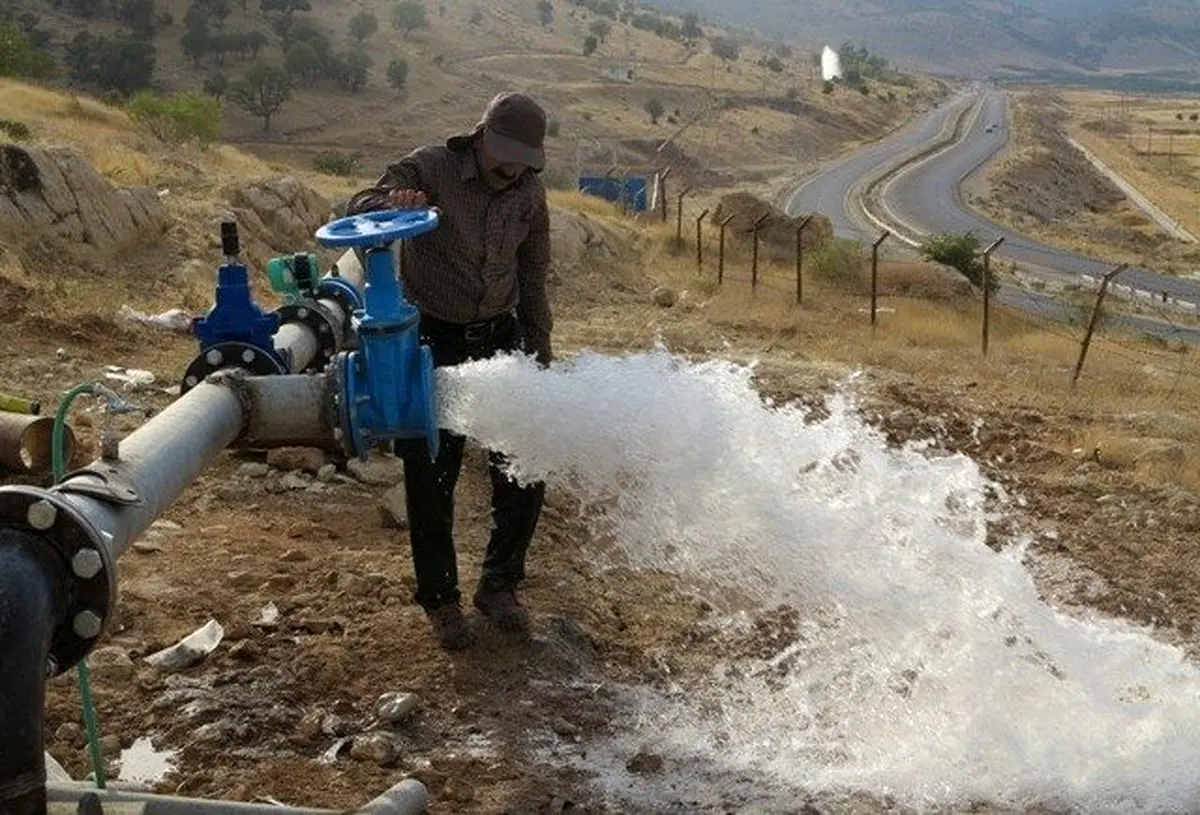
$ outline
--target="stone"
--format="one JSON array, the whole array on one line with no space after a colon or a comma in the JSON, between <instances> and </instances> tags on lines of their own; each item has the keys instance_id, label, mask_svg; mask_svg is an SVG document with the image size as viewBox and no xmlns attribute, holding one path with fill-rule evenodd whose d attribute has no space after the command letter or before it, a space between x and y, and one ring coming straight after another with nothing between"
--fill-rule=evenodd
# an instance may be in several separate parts
<instances>
[{"instance_id":1,"label":"stone","mask_svg":"<svg viewBox=\"0 0 1200 815\"><path fill-rule=\"evenodd\" d=\"M247 462L240 465L235 474L240 477L256 479L266 477L270 472L270 465L262 462Z\"/></svg>"},{"instance_id":2,"label":"stone","mask_svg":"<svg viewBox=\"0 0 1200 815\"><path fill-rule=\"evenodd\" d=\"M660 307L665 308L673 307L676 303L678 298L677 293L673 290L663 286L659 286L654 289L651 296L654 304Z\"/></svg>"},{"instance_id":3,"label":"stone","mask_svg":"<svg viewBox=\"0 0 1200 815\"><path fill-rule=\"evenodd\" d=\"M297 471L290 471L285 473L280 481L280 486L287 491L305 490L311 483L308 477Z\"/></svg>"},{"instance_id":4,"label":"stone","mask_svg":"<svg viewBox=\"0 0 1200 815\"><path fill-rule=\"evenodd\" d=\"M267 457L267 465L286 471L301 471L316 475L327 464L325 452L319 449L304 447L285 447L269 450Z\"/></svg>"},{"instance_id":5,"label":"stone","mask_svg":"<svg viewBox=\"0 0 1200 815\"><path fill-rule=\"evenodd\" d=\"M293 549L289 549L280 556L280 560L284 562L303 562L310 559L310 555L302 550Z\"/></svg>"},{"instance_id":6,"label":"stone","mask_svg":"<svg viewBox=\"0 0 1200 815\"><path fill-rule=\"evenodd\" d=\"M7 144L0 146L0 232L19 235L40 234L53 235L74 246L84 245L98 250L112 250L137 240L161 234L168 223L168 215L155 190L149 187L119 188L109 182L74 148L62 146L29 147Z\"/></svg>"},{"instance_id":7,"label":"stone","mask_svg":"<svg viewBox=\"0 0 1200 815\"><path fill-rule=\"evenodd\" d=\"M103 677L115 680L129 680L136 674L136 667L132 660L122 647L109 645L97 648L88 655L88 665L91 670L98 678Z\"/></svg>"},{"instance_id":8,"label":"stone","mask_svg":"<svg viewBox=\"0 0 1200 815\"><path fill-rule=\"evenodd\" d=\"M333 464L326 464L318 470L316 475L317 481L323 483L329 483L335 480L337 473L337 467Z\"/></svg>"},{"instance_id":9,"label":"stone","mask_svg":"<svg viewBox=\"0 0 1200 815\"><path fill-rule=\"evenodd\" d=\"M392 486L401 482L403 478L403 462L398 458L372 451L367 461L363 462L356 458L350 459L347 463L347 470L354 478L363 483L376 486Z\"/></svg>"},{"instance_id":10,"label":"stone","mask_svg":"<svg viewBox=\"0 0 1200 815\"><path fill-rule=\"evenodd\" d=\"M386 733L370 733L354 737L350 752L351 758L361 761L370 761L380 765L386 765L395 762L399 755L399 751L393 737Z\"/></svg>"},{"instance_id":11,"label":"stone","mask_svg":"<svg viewBox=\"0 0 1200 815\"><path fill-rule=\"evenodd\" d=\"M83 740L83 730L81 726L74 722L65 722L55 730L54 737L56 741L62 743L73 746L81 744Z\"/></svg>"},{"instance_id":12,"label":"stone","mask_svg":"<svg viewBox=\"0 0 1200 815\"><path fill-rule=\"evenodd\" d=\"M632 773L644 775L655 774L661 772L663 765L663 761L660 755L644 752L638 753L629 760L626 765L626 769Z\"/></svg>"},{"instance_id":13,"label":"stone","mask_svg":"<svg viewBox=\"0 0 1200 815\"><path fill-rule=\"evenodd\" d=\"M407 513L405 488L402 483L386 491L378 506L382 528L389 529L405 530L409 527Z\"/></svg>"},{"instance_id":14,"label":"stone","mask_svg":"<svg viewBox=\"0 0 1200 815\"><path fill-rule=\"evenodd\" d=\"M419 704L416 694L400 692L391 692L381 696L376 705L376 712L380 719L395 724L409 717Z\"/></svg>"},{"instance_id":15,"label":"stone","mask_svg":"<svg viewBox=\"0 0 1200 815\"><path fill-rule=\"evenodd\" d=\"M246 242L256 244L272 253L294 251L295 247L309 244L316 229L331 219L333 209L328 199L292 176L280 176L226 190L226 196Z\"/></svg>"}]
</instances>

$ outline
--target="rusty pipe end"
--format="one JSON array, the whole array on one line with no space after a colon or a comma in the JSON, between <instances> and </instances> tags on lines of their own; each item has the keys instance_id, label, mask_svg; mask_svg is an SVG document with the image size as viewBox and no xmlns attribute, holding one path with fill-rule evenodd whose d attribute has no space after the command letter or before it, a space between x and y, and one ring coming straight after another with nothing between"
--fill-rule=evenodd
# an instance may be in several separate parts
<instances>
[{"instance_id":1,"label":"rusty pipe end","mask_svg":"<svg viewBox=\"0 0 1200 815\"><path fill-rule=\"evenodd\" d=\"M50 417L0 412L0 468L13 471L31 473L49 471L52 467L52 439L54 419ZM67 425L64 431L64 453L68 463L74 460L78 443L71 428Z\"/></svg>"}]
</instances>

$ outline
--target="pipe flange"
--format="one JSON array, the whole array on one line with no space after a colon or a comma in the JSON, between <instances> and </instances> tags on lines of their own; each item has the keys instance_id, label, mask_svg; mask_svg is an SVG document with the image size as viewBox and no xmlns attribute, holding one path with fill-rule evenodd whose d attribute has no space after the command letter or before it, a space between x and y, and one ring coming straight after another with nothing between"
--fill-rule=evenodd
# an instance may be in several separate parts
<instances>
[{"instance_id":1,"label":"pipe flange","mask_svg":"<svg viewBox=\"0 0 1200 815\"><path fill-rule=\"evenodd\" d=\"M335 355L326 370L331 397L328 401L330 411L328 416L329 426L333 428L334 439L340 444L345 455L362 458L356 427L354 404L348 393L350 367L355 364L356 352L347 352L343 351Z\"/></svg>"},{"instance_id":2,"label":"pipe flange","mask_svg":"<svg viewBox=\"0 0 1200 815\"><path fill-rule=\"evenodd\" d=\"M270 351L242 342L226 342L216 344L206 349L193 360L186 371L180 386L182 396L217 371L232 368L244 370L253 375L282 375L288 373L288 364L274 350Z\"/></svg>"},{"instance_id":3,"label":"pipe flange","mask_svg":"<svg viewBox=\"0 0 1200 815\"><path fill-rule=\"evenodd\" d=\"M312 331L318 342L318 353L305 370L292 370L291 373L305 373L317 371L323 368L338 350L340 345L337 324L333 316L326 307L313 300L306 300L300 302L285 304L277 310L281 323L298 323L307 327Z\"/></svg>"},{"instance_id":4,"label":"pipe flange","mask_svg":"<svg viewBox=\"0 0 1200 815\"><path fill-rule=\"evenodd\" d=\"M345 278L334 275L321 277L314 292L320 298L327 298L336 302L346 314L347 320L355 311L360 311L366 307L366 303L362 298L362 294L354 284Z\"/></svg>"},{"instance_id":5,"label":"pipe flange","mask_svg":"<svg viewBox=\"0 0 1200 815\"><path fill-rule=\"evenodd\" d=\"M47 677L57 676L69 670L90 652L104 631L117 595L115 563L112 558L108 538L59 493L25 485L0 486L0 523L34 536L53 550L62 567L62 574L68 581L69 589L66 593L68 607L53 633L47 668Z\"/></svg>"}]
</instances>

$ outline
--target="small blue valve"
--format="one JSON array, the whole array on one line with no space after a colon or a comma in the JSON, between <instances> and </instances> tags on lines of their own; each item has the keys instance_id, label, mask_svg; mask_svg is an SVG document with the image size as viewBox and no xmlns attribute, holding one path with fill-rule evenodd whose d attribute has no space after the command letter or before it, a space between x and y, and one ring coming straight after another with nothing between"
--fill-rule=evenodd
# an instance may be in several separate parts
<instances>
[{"instance_id":1,"label":"small blue valve","mask_svg":"<svg viewBox=\"0 0 1200 815\"><path fill-rule=\"evenodd\" d=\"M202 351L226 343L239 343L250 346L279 361L272 339L279 325L279 316L263 310L254 300L251 293L248 269L239 259L239 243L236 224L228 221L221 224L221 233L224 262L219 268L214 306L207 314L193 321L193 332L199 341Z\"/></svg>"},{"instance_id":2,"label":"small blue valve","mask_svg":"<svg viewBox=\"0 0 1200 815\"><path fill-rule=\"evenodd\" d=\"M425 234L438 227L438 215L430 209L376 211L339 219L322 226L316 233L317 242L328 247L352 247L364 249L365 307L354 314L358 335L358 350L338 353L331 364L338 418L346 451L365 461L372 447L383 440L425 438L431 459L437 456L439 444L433 359L430 348L419 343L419 311L404 298L403 289L396 272L391 243Z\"/></svg>"}]
</instances>

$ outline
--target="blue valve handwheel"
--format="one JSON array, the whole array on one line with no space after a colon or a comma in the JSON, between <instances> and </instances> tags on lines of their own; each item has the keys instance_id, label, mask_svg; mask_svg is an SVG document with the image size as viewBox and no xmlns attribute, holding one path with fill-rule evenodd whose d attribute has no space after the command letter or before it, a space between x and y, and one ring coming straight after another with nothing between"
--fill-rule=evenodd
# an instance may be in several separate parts
<instances>
[{"instance_id":1,"label":"blue valve handwheel","mask_svg":"<svg viewBox=\"0 0 1200 815\"><path fill-rule=\"evenodd\" d=\"M416 237L434 230L438 224L438 215L432 208L398 209L369 212L345 217L330 222L317 229L316 238L321 245L329 247L364 247L385 245L390 242Z\"/></svg>"}]
</instances>

